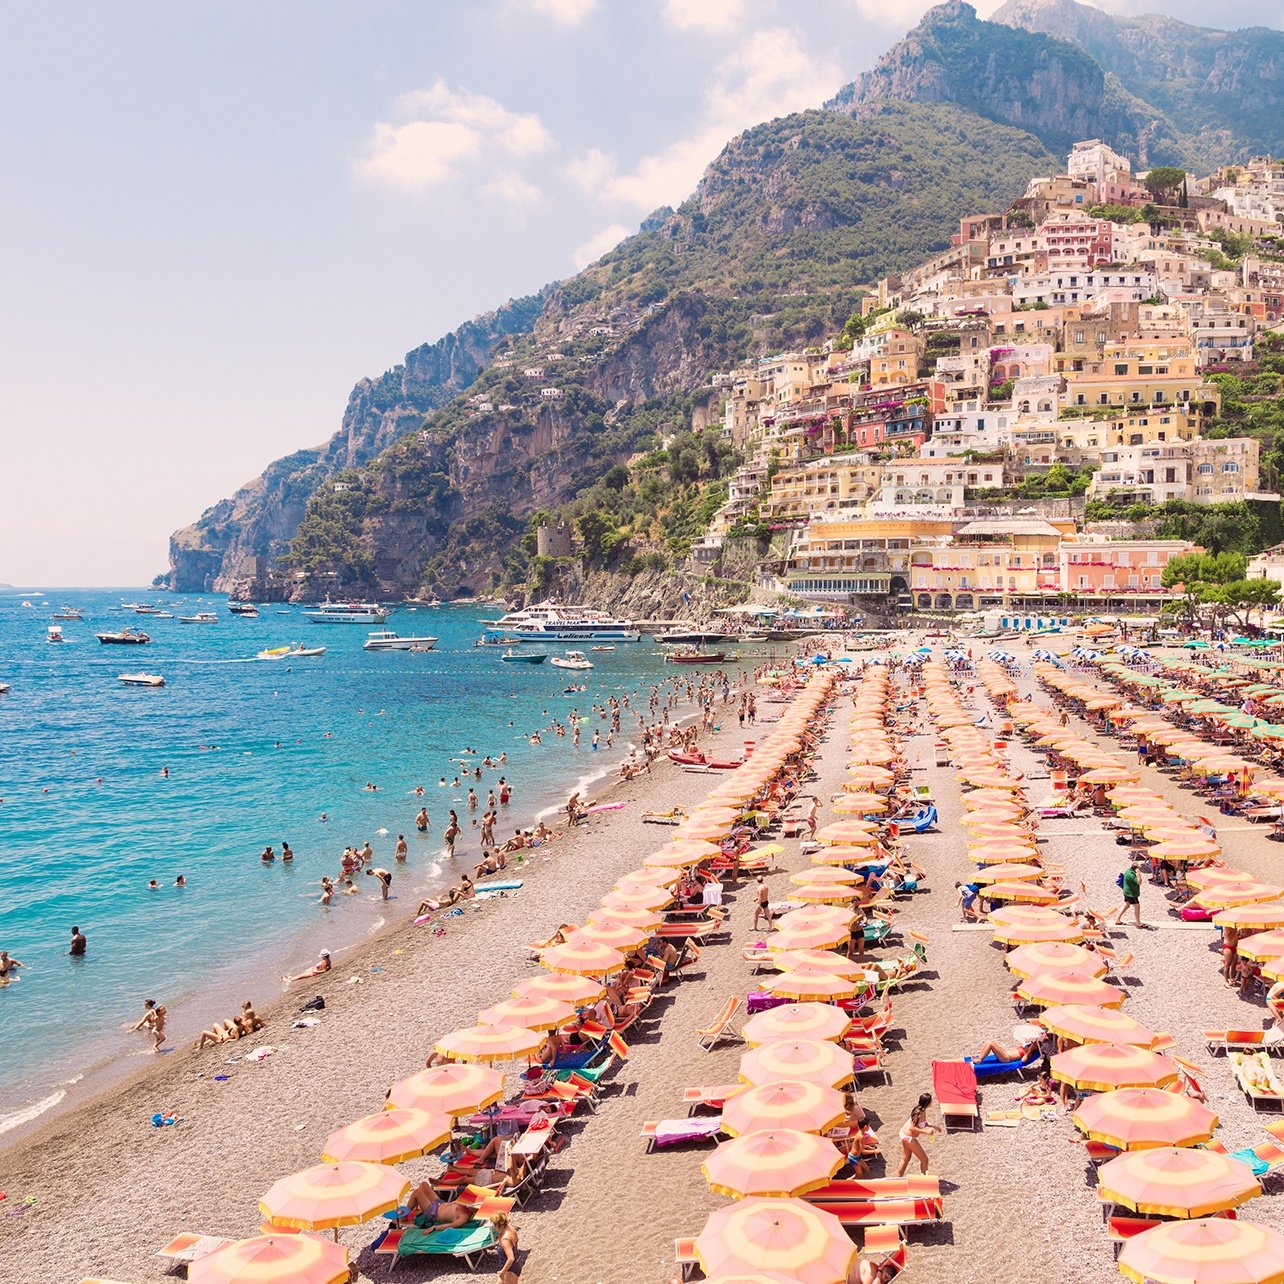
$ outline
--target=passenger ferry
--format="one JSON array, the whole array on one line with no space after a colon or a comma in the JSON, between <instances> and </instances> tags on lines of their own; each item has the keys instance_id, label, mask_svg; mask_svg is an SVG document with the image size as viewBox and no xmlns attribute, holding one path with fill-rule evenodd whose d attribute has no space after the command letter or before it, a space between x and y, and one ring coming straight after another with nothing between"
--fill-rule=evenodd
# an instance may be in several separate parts
<instances>
[{"instance_id":1,"label":"passenger ferry","mask_svg":"<svg viewBox=\"0 0 1284 1284\"><path fill-rule=\"evenodd\" d=\"M389 612L378 604L333 602L327 599L322 605L303 611L304 618L314 622L329 623L360 623L383 624L388 617Z\"/></svg>"},{"instance_id":2,"label":"passenger ferry","mask_svg":"<svg viewBox=\"0 0 1284 1284\"><path fill-rule=\"evenodd\" d=\"M489 630L502 632L504 636L527 641L586 640L603 640L637 642L641 636L631 620L614 617L589 608L565 607L549 601L507 614L497 621L483 621Z\"/></svg>"}]
</instances>

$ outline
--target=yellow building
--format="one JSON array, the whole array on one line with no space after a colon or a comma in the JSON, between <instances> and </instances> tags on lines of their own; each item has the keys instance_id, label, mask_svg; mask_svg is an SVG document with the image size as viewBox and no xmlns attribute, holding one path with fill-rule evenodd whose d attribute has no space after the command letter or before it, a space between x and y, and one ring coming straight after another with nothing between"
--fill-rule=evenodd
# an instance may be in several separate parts
<instances>
[{"instance_id":1,"label":"yellow building","mask_svg":"<svg viewBox=\"0 0 1284 1284\"><path fill-rule=\"evenodd\" d=\"M1181 409L1159 409L1102 419L1063 419L1054 424L1061 447L1065 450L1091 453L1115 448L1195 440L1200 436L1202 417L1192 406Z\"/></svg>"},{"instance_id":2,"label":"yellow building","mask_svg":"<svg viewBox=\"0 0 1284 1284\"><path fill-rule=\"evenodd\" d=\"M1000 518L972 521L953 536L921 537L914 541L911 564L911 596L918 609L972 610L992 606L1005 606L1014 600L1054 596L1059 590L1058 554L1063 534L1074 531L1073 520L1051 522L1033 518Z\"/></svg>"},{"instance_id":3,"label":"yellow building","mask_svg":"<svg viewBox=\"0 0 1284 1284\"><path fill-rule=\"evenodd\" d=\"M882 465L863 463L857 455L830 456L779 471L772 480L768 511L771 518L786 518L809 515L822 516L844 507L865 502L877 492L881 481Z\"/></svg>"},{"instance_id":4,"label":"yellow building","mask_svg":"<svg viewBox=\"0 0 1284 1284\"><path fill-rule=\"evenodd\" d=\"M1147 407L1167 404L1185 407L1194 403L1217 399L1216 387L1203 383L1196 369L1195 355L1189 345L1139 341L1105 343L1100 357L1083 361L1082 368L1065 371L1065 405L1069 407Z\"/></svg>"},{"instance_id":5,"label":"yellow building","mask_svg":"<svg viewBox=\"0 0 1284 1284\"><path fill-rule=\"evenodd\" d=\"M870 382L873 387L890 386L915 382L924 351L924 342L908 330L892 329L887 332L886 341L881 351L870 357Z\"/></svg>"}]
</instances>

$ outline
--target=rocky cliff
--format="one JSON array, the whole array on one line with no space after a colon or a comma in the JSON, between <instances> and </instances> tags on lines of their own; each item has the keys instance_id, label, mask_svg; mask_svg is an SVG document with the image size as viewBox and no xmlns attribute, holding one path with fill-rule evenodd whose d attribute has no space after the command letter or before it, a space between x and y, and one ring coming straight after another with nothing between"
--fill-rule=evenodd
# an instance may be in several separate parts
<instances>
[{"instance_id":1,"label":"rocky cliff","mask_svg":"<svg viewBox=\"0 0 1284 1284\"><path fill-rule=\"evenodd\" d=\"M511 334L530 330L545 299L542 294L514 301L469 322L438 341L413 349L401 363L376 378L360 379L350 395L339 430L323 445L294 453L269 465L262 474L171 537L169 586L177 591L230 590L252 584L259 594L271 589L261 572L287 552L312 493L342 471L368 462L401 437L419 428L427 416L468 388L488 363L498 343Z\"/></svg>"}]
</instances>

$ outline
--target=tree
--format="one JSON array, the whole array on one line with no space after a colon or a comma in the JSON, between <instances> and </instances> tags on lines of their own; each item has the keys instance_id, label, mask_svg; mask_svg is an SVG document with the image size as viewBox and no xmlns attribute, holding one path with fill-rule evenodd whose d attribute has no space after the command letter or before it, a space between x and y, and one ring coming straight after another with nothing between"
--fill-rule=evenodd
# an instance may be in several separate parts
<instances>
[{"instance_id":1,"label":"tree","mask_svg":"<svg viewBox=\"0 0 1284 1284\"><path fill-rule=\"evenodd\" d=\"M591 561L599 561L603 555L607 536L614 529L614 525L607 516L594 508L578 516L576 524L582 543L585 557Z\"/></svg>"},{"instance_id":2,"label":"tree","mask_svg":"<svg viewBox=\"0 0 1284 1284\"><path fill-rule=\"evenodd\" d=\"M1210 553L1195 552L1170 559L1163 571L1161 581L1163 586L1170 589L1181 588L1184 608L1187 619L1193 619L1199 606L1206 605L1213 607L1213 613L1223 613L1230 604L1226 586L1245 581L1246 559L1243 554L1234 552Z\"/></svg>"},{"instance_id":3,"label":"tree","mask_svg":"<svg viewBox=\"0 0 1284 1284\"><path fill-rule=\"evenodd\" d=\"M1156 199L1168 204L1173 203L1172 199L1179 193L1186 181L1186 174L1183 168L1162 166L1153 168L1148 172L1143 181L1146 188Z\"/></svg>"}]
</instances>

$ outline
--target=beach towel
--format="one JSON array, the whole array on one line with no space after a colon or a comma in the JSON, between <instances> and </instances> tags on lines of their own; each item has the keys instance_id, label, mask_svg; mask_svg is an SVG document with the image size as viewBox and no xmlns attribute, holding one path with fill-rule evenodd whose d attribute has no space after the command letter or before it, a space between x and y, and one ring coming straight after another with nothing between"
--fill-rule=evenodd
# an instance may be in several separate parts
<instances>
[{"instance_id":1,"label":"beach towel","mask_svg":"<svg viewBox=\"0 0 1284 1284\"><path fill-rule=\"evenodd\" d=\"M397 1245L397 1257L402 1258L421 1253L449 1253L454 1255L479 1251L488 1246L493 1237L493 1228L487 1223L473 1220L458 1228L444 1227L428 1230L411 1227L404 1231Z\"/></svg>"},{"instance_id":2,"label":"beach towel","mask_svg":"<svg viewBox=\"0 0 1284 1284\"><path fill-rule=\"evenodd\" d=\"M657 1125L653 1141L656 1147L679 1145L706 1139L715 1135L721 1130L721 1116L711 1117L664 1120Z\"/></svg>"},{"instance_id":3,"label":"beach towel","mask_svg":"<svg viewBox=\"0 0 1284 1284\"><path fill-rule=\"evenodd\" d=\"M938 1101L943 1105L958 1105L975 1106L977 1098L977 1079L975 1070L971 1062L935 1060L931 1063L933 1085Z\"/></svg>"}]
</instances>

